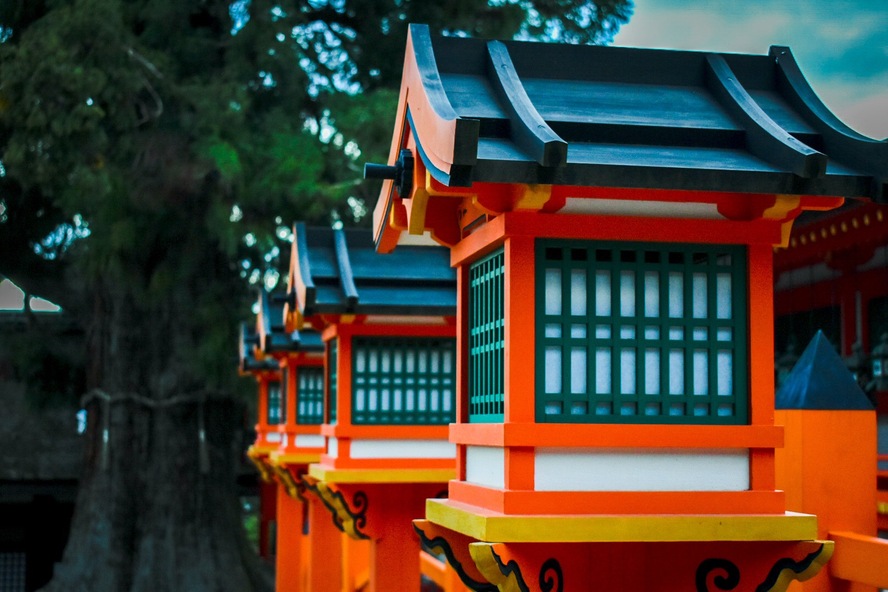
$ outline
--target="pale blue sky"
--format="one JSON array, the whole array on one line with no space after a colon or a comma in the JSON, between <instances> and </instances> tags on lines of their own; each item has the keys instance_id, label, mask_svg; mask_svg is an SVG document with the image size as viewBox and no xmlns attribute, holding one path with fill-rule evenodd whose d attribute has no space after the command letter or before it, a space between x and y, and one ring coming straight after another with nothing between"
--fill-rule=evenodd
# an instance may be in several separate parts
<instances>
[{"instance_id":1,"label":"pale blue sky","mask_svg":"<svg viewBox=\"0 0 888 592\"><path fill-rule=\"evenodd\" d=\"M770 45L786 45L790 47L803 72L819 96L845 123L871 137L879 139L888 138L888 0L635 0L635 14L616 36L614 45L767 54Z\"/></svg>"}]
</instances>

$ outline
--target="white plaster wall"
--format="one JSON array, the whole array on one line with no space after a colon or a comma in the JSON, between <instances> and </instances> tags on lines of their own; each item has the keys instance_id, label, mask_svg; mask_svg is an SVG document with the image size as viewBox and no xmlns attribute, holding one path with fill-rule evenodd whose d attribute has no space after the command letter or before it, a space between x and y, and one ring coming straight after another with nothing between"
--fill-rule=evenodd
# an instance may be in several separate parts
<instances>
[{"instance_id":1,"label":"white plaster wall","mask_svg":"<svg viewBox=\"0 0 888 592\"><path fill-rule=\"evenodd\" d=\"M479 446L466 446L466 482L500 489L504 488L504 449L500 448Z\"/></svg>"},{"instance_id":2,"label":"white plaster wall","mask_svg":"<svg viewBox=\"0 0 888 592\"><path fill-rule=\"evenodd\" d=\"M455 458L456 452L455 445L445 440L407 440L397 439L387 440L365 439L353 439L351 442L350 457L355 459L374 458L417 458L440 459Z\"/></svg>"},{"instance_id":3,"label":"white plaster wall","mask_svg":"<svg viewBox=\"0 0 888 592\"><path fill-rule=\"evenodd\" d=\"M575 451L553 448L538 448L535 454L535 489L539 491L746 491L750 486L748 450L697 450L671 449L653 452L649 450L618 449L605 451L588 449Z\"/></svg>"},{"instance_id":4,"label":"white plaster wall","mask_svg":"<svg viewBox=\"0 0 888 592\"><path fill-rule=\"evenodd\" d=\"M308 434L295 434L295 446L299 447L316 448L324 447L325 443L325 437L320 435Z\"/></svg>"},{"instance_id":5,"label":"white plaster wall","mask_svg":"<svg viewBox=\"0 0 888 592\"><path fill-rule=\"evenodd\" d=\"M602 199L572 198L568 197L564 206L558 213L567 214L585 214L635 216L673 218L714 219L723 219L715 204L695 203L677 203L650 201L637 201L614 199Z\"/></svg>"}]
</instances>

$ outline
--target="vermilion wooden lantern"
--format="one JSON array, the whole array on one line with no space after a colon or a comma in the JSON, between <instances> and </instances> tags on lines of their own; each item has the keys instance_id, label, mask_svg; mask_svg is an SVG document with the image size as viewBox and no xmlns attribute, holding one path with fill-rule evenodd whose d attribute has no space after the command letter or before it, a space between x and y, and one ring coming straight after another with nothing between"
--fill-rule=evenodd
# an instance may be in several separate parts
<instances>
[{"instance_id":1,"label":"vermilion wooden lantern","mask_svg":"<svg viewBox=\"0 0 888 592\"><path fill-rule=\"evenodd\" d=\"M816 517L786 512L783 493L775 489L774 452L783 442L783 429L774 424L772 250L787 242L793 220L804 210L837 208L846 197L885 197L888 145L864 138L843 126L812 93L787 47L774 47L767 56L432 38L425 27L411 25L389 167L369 167L368 176L386 177L374 214L374 240L379 251L398 253L404 240L426 233L450 249L458 280L457 422L449 432L460 464L446 500L430 500L418 530L426 541L443 549L476 589L569 590L697 590L734 588L776 590L816 572L830 555L830 542L817 542Z\"/></svg>"},{"instance_id":2,"label":"vermilion wooden lantern","mask_svg":"<svg viewBox=\"0 0 888 592\"><path fill-rule=\"evenodd\" d=\"M259 296L256 329L256 351L267 360L273 360L278 373L274 382L269 381L264 404L260 403L260 422L256 432L262 434L261 457L257 448L260 436L250 452L266 470L273 474L278 484L276 499L276 582L278 589L306 589L308 574L307 547L304 488L301 479L310 463L317 461L324 449L324 440L319 431L324 415L324 347L319 333L309 328L299 331L285 331L283 313L285 294L272 294L262 289Z\"/></svg>"},{"instance_id":3,"label":"vermilion wooden lantern","mask_svg":"<svg viewBox=\"0 0 888 592\"><path fill-rule=\"evenodd\" d=\"M279 475L283 469L303 467L318 460L324 448L324 440L319 431L324 415L324 374L323 369L324 347L320 334L310 328L302 331L285 332L283 321L283 306L284 294L272 295L263 291L260 296L259 329L258 333L260 350L267 356L273 356L278 362L281 372L280 393L276 399L273 413L277 416L278 447L269 454L269 461Z\"/></svg>"},{"instance_id":4,"label":"vermilion wooden lantern","mask_svg":"<svg viewBox=\"0 0 888 592\"><path fill-rule=\"evenodd\" d=\"M274 401L280 397L280 370L276 360L261 353L258 347L259 339L255 331L242 323L240 330L238 349L239 364L238 368L241 375L254 377L258 384L256 439L247 452L247 456L256 467L261 478L259 485L259 533L258 548L260 557L270 559L274 552L272 542L273 525L276 521L277 501L277 484L274 479L273 470L268 460L269 454L278 447L278 435L275 416L273 415L269 424L269 397ZM275 404L270 407L275 410Z\"/></svg>"},{"instance_id":5,"label":"vermilion wooden lantern","mask_svg":"<svg viewBox=\"0 0 888 592\"><path fill-rule=\"evenodd\" d=\"M288 328L312 327L321 332L326 346L326 418L320 432L326 437L326 452L309 469L306 486L326 503L342 530L357 539L370 540L370 590L407 590L419 587L419 542L412 531L411 519L422 515L424 500L446 492L446 483L456 475L455 447L448 440L448 426L455 418L456 369L455 330L455 276L446 250L436 246L406 246L391 257L375 253L370 231L311 228L297 222L289 277Z\"/></svg>"},{"instance_id":6,"label":"vermilion wooden lantern","mask_svg":"<svg viewBox=\"0 0 888 592\"><path fill-rule=\"evenodd\" d=\"M244 376L254 376L259 386L257 407L256 440L248 450L248 456L256 466L264 480L268 481L272 480L272 471L267 461L269 453L277 449L280 437L277 428L279 421L280 382L281 376L278 361L261 353L258 347L259 341L257 333L249 328L246 324L242 324L239 339L239 373Z\"/></svg>"}]
</instances>

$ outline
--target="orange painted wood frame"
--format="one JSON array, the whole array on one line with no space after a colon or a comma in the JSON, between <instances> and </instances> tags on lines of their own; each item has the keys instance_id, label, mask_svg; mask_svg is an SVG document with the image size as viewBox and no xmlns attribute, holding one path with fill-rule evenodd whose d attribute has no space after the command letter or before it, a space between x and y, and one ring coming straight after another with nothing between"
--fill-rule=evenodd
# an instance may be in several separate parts
<instances>
[{"instance_id":1,"label":"orange painted wood frame","mask_svg":"<svg viewBox=\"0 0 888 592\"><path fill-rule=\"evenodd\" d=\"M412 36L408 32L399 98L395 122L396 127L392 139L388 162L393 165L401 148L411 144L416 155L415 144L410 138L414 133L410 128L407 118L408 105L415 125L422 130L423 144L426 155L438 169L449 173L458 156L454 141L457 127L478 125L477 121L458 118L455 112L445 114L436 112L427 92L444 92L434 82L426 79L420 71L415 58ZM405 218L405 205L402 199L411 196L396 196L392 180L384 180L381 192L382 198L378 200L373 214L375 238L382 252L388 252L396 246L400 230L404 226L394 224L394 218ZM390 207L394 211L388 220L384 219ZM421 166L421 161L417 157L416 163Z\"/></svg>"},{"instance_id":2,"label":"orange painted wood frame","mask_svg":"<svg viewBox=\"0 0 888 592\"><path fill-rule=\"evenodd\" d=\"M727 515L750 514L775 514L782 515L785 511L785 496L780 490L717 491L541 491L497 489L456 480L449 482L449 501L456 503L461 503L504 514L518 515L643 514L706 514Z\"/></svg>"},{"instance_id":3,"label":"orange painted wood frame","mask_svg":"<svg viewBox=\"0 0 888 592\"><path fill-rule=\"evenodd\" d=\"M268 396L269 384L272 382L278 382L282 379L279 372L267 372L257 373L258 391L257 420L255 425L256 439L253 449L257 453L266 455L270 452L278 449L278 442L273 442L268 440L268 435L279 430L279 426L268 424Z\"/></svg>"},{"instance_id":4,"label":"orange painted wood frame","mask_svg":"<svg viewBox=\"0 0 888 592\"><path fill-rule=\"evenodd\" d=\"M503 424L465 424L466 381L459 380L460 423L451 427L451 440L458 445L459 479L465 479L465 446L478 445L504 448L504 486L502 490L455 481L451 482L450 500L506 512L523 514L561 512L637 512L639 508L664 513L783 513L783 494L775 490L774 449L782 445L782 428L774 426L773 341L773 245L782 241L782 220L669 220L639 217L555 215L536 212L507 212L491 220L452 248L451 263L459 268L460 303L466 300L466 270L471 262L502 246L505 260L505 399ZM535 275L534 242L538 237L594 240L649 241L684 243L734 244L747 245L748 259L749 426L586 425L535 424ZM534 447L570 448L625 447L686 448L732 448L750 451L750 490L734 492L635 492L616 495L598 492L534 492ZM460 316L458 339L461 372L466 366L466 321Z\"/></svg>"}]
</instances>

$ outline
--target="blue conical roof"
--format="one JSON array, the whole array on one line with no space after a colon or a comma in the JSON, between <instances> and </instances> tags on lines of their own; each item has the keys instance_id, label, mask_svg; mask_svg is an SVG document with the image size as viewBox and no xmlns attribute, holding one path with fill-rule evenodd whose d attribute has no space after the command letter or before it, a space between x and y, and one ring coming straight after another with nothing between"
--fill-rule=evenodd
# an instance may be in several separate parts
<instances>
[{"instance_id":1,"label":"blue conical roof","mask_svg":"<svg viewBox=\"0 0 888 592\"><path fill-rule=\"evenodd\" d=\"M776 394L775 407L779 409L837 410L872 410L873 406L865 395L840 357L821 331L818 330L787 377L783 385Z\"/></svg>"}]
</instances>

